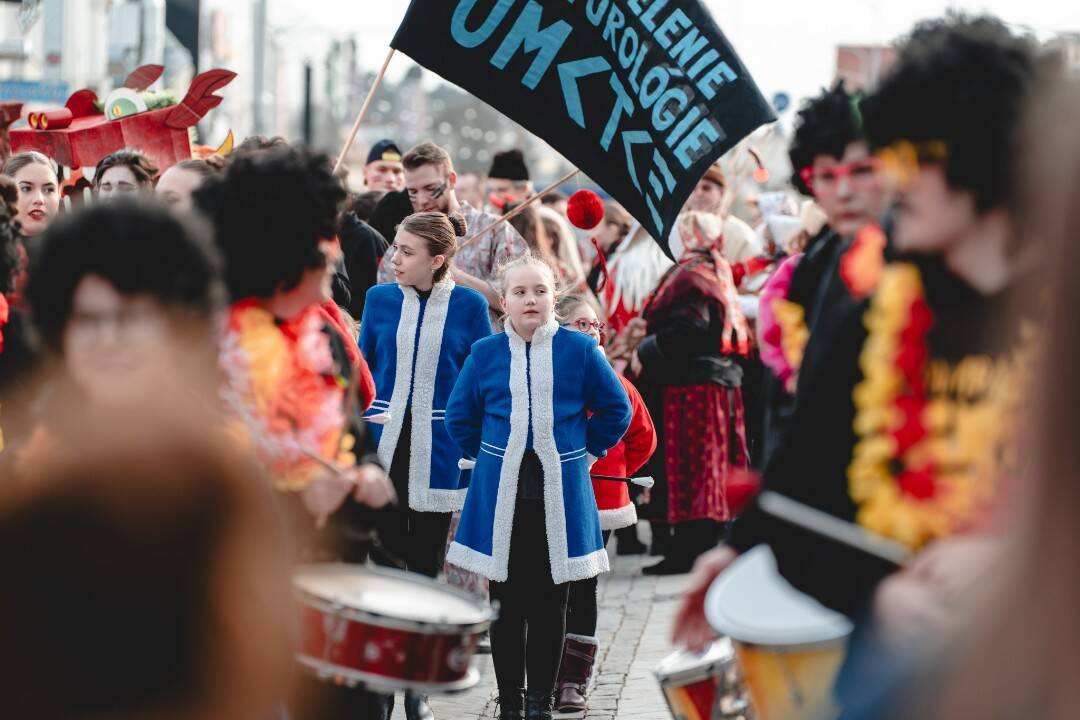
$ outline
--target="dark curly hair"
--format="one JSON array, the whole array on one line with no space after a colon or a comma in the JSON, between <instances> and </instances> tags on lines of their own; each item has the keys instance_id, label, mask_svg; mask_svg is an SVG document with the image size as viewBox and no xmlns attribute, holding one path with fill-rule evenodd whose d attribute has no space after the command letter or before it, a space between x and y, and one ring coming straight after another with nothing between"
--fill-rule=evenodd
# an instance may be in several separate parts
<instances>
[{"instance_id":1,"label":"dark curly hair","mask_svg":"<svg viewBox=\"0 0 1080 720\"><path fill-rule=\"evenodd\" d=\"M1005 203L1014 187L1012 170L1023 112L1030 91L1034 88L1038 64L1035 46L1030 38L1015 35L1000 21L994 17L948 13L944 18L925 21L916 25L899 50L898 58L876 91L862 103L865 128L872 147L881 148L898 141L921 142L944 142L948 152L944 165L946 180L952 188L973 191L978 212L984 212Z\"/></svg>"},{"instance_id":2,"label":"dark curly hair","mask_svg":"<svg viewBox=\"0 0 1080 720\"><path fill-rule=\"evenodd\" d=\"M5 175L0 175L0 295L13 291L22 256L19 237L20 230L18 221L14 219L17 214L18 189L13 179Z\"/></svg>"},{"instance_id":3,"label":"dark curly hair","mask_svg":"<svg viewBox=\"0 0 1080 720\"><path fill-rule=\"evenodd\" d=\"M196 204L213 223L218 245L224 255L226 284L233 300L250 297L269 298L280 290L288 291L296 287L306 270L323 267L327 260L320 248L320 241L336 236L339 211L347 195L340 181L332 175L330 161L325 155L285 147L240 155L232 160L224 173L208 178L194 194Z\"/></svg>"},{"instance_id":4,"label":"dark curly hair","mask_svg":"<svg viewBox=\"0 0 1080 720\"><path fill-rule=\"evenodd\" d=\"M834 157L838 160L842 158L848 145L865 139L858 106L859 96L848 92L841 79L830 89L825 90L818 96L807 100L799 111L793 138L789 150L789 157L794 171L790 181L800 193L809 196L814 195L802 178L801 171L813 164L815 158L821 155Z\"/></svg>"},{"instance_id":5,"label":"dark curly hair","mask_svg":"<svg viewBox=\"0 0 1080 720\"><path fill-rule=\"evenodd\" d=\"M145 154L135 148L124 148L106 156L99 161L95 169L93 185L95 190L99 188L106 171L113 167L126 167L130 169L138 185L142 187L152 187L158 176L159 170L152 163Z\"/></svg>"},{"instance_id":6,"label":"dark curly hair","mask_svg":"<svg viewBox=\"0 0 1080 720\"><path fill-rule=\"evenodd\" d=\"M179 218L154 202L125 200L106 204L96 204L59 217L46 230L31 263L25 297L30 307L33 326L45 348L62 353L62 337L71 315L73 298L77 285L88 275L100 276L123 295L150 295L168 308L209 320L223 304L224 296L220 272L221 264L207 225L196 218Z\"/></svg>"}]
</instances>

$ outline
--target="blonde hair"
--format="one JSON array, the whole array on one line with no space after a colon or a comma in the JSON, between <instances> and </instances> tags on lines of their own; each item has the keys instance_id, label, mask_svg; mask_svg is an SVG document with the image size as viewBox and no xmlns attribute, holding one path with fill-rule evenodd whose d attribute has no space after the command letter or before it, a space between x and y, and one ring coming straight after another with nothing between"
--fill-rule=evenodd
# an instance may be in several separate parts
<instances>
[{"instance_id":1,"label":"blonde hair","mask_svg":"<svg viewBox=\"0 0 1080 720\"><path fill-rule=\"evenodd\" d=\"M501 264L497 270L495 286L501 297L505 297L506 291L506 278L512 271L525 267L537 267L545 269L551 278L551 287L557 302L560 295L560 287L557 271L544 259L527 251L522 255L516 257Z\"/></svg>"}]
</instances>

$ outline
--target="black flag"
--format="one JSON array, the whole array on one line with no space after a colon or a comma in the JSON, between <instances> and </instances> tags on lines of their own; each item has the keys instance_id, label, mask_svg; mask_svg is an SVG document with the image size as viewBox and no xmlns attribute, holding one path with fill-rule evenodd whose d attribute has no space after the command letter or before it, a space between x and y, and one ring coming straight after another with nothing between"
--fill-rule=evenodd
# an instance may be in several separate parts
<instances>
[{"instance_id":1,"label":"black flag","mask_svg":"<svg viewBox=\"0 0 1080 720\"><path fill-rule=\"evenodd\" d=\"M479 98L549 143L620 202L663 246L683 204L711 163L756 128L775 119L771 108L719 28L698 0L413 0L391 45L427 68Z\"/></svg>"}]
</instances>

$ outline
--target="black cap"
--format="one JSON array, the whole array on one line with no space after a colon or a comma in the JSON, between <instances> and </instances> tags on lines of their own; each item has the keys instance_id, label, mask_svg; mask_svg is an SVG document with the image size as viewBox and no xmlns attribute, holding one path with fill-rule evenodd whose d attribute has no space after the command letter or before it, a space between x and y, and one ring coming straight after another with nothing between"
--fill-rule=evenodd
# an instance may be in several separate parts
<instances>
[{"instance_id":1,"label":"black cap","mask_svg":"<svg viewBox=\"0 0 1080 720\"><path fill-rule=\"evenodd\" d=\"M512 149L495 154L488 176L494 178L515 181L526 181L530 179L522 150Z\"/></svg>"},{"instance_id":2,"label":"black cap","mask_svg":"<svg viewBox=\"0 0 1080 720\"><path fill-rule=\"evenodd\" d=\"M373 145L367 157L366 164L368 164L379 161L400 162L402 158L402 152L394 141L387 139L383 139Z\"/></svg>"}]
</instances>

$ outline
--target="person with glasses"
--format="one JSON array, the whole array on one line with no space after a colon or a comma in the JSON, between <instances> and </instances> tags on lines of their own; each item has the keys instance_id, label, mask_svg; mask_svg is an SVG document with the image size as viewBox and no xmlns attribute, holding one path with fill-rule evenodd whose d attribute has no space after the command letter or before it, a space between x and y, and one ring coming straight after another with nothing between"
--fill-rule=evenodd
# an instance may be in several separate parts
<instances>
[{"instance_id":1,"label":"person with glasses","mask_svg":"<svg viewBox=\"0 0 1080 720\"><path fill-rule=\"evenodd\" d=\"M583 712L587 709L586 695L599 646L596 635L598 618L597 595L597 577L572 582L569 587L566 618L566 632L556 689L555 709L563 713ZM592 474L616 477L629 477L638 471L656 450L657 438L652 418L640 394L630 381L620 375L619 379L630 400L632 415L629 428L618 444L609 450L607 456L598 460L591 469ZM600 525L605 548L613 531L637 526L637 513L626 483L592 479L592 486L600 516ZM556 315L560 320L560 326L592 337L602 350L604 346L605 323L599 320L593 305L585 296L571 294L560 297L556 305Z\"/></svg>"},{"instance_id":2,"label":"person with glasses","mask_svg":"<svg viewBox=\"0 0 1080 720\"><path fill-rule=\"evenodd\" d=\"M478 291L485 296L494 316L499 305L499 295L493 286L499 265L527 253L528 247L518 232L506 222L489 231L483 231L497 221L498 216L485 212L459 200L455 190L458 177L449 154L441 147L427 141L411 149L402 158L405 176L405 192L411 211L403 207L396 193L388 193L377 207L372 219L372 225L379 229L390 227L393 231L383 235L394 238L397 224L406 216L415 212L459 213L465 220L471 235L459 240L458 249L450 272L456 283ZM394 282L393 247L383 257L378 278L381 283ZM392 220L383 217L390 208L401 214Z\"/></svg>"}]
</instances>

